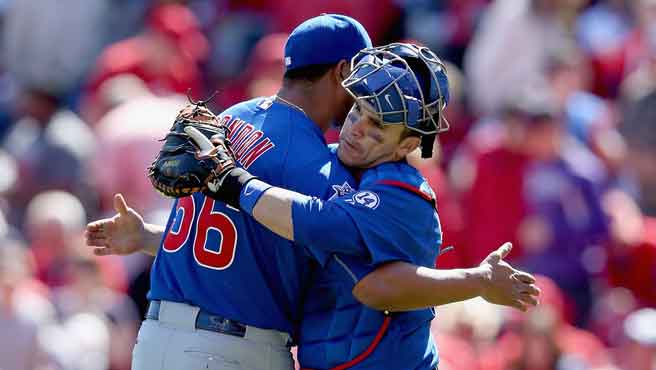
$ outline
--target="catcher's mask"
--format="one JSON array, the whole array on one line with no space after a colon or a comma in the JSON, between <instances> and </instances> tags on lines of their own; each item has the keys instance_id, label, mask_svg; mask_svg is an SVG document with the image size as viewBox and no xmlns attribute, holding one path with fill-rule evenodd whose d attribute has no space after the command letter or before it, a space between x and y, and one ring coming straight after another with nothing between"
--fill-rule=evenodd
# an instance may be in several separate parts
<instances>
[{"instance_id":1,"label":"catcher's mask","mask_svg":"<svg viewBox=\"0 0 656 370\"><path fill-rule=\"evenodd\" d=\"M442 113L449 100L449 89L445 66L437 56L427 48L405 43L394 43L385 46L363 49L351 61L351 73L341 84L356 101L367 103L362 105L372 108L372 112L382 124L402 124L422 137L422 157L431 157L435 135L448 130L449 125Z\"/></svg>"}]
</instances>

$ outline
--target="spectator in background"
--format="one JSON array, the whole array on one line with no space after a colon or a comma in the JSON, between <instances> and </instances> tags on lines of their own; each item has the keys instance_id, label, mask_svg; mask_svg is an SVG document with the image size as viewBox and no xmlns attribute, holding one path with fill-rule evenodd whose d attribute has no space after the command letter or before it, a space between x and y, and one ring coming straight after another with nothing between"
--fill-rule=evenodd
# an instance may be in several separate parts
<instances>
[{"instance_id":1,"label":"spectator in background","mask_svg":"<svg viewBox=\"0 0 656 370\"><path fill-rule=\"evenodd\" d=\"M483 350L479 356L481 370L505 370L509 369L518 370L572 370L608 368L611 364L611 357L603 343L590 332L577 328L568 323L565 317L566 305L563 293L555 282L548 278L537 275L536 280L542 292L540 305L530 310L525 314L519 314L509 311L500 337L491 345Z\"/></svg>"},{"instance_id":2,"label":"spectator in background","mask_svg":"<svg viewBox=\"0 0 656 370\"><path fill-rule=\"evenodd\" d=\"M476 24L486 7L489 0L472 0L466 1L448 0L442 1L420 0L403 0L399 2L403 8L403 24L405 37L418 40L439 54L441 59L450 61L460 66L462 62L464 53L474 33Z\"/></svg>"},{"instance_id":3,"label":"spectator in background","mask_svg":"<svg viewBox=\"0 0 656 370\"><path fill-rule=\"evenodd\" d=\"M53 301L57 310L59 323L58 329L51 332L51 340L55 341L59 337L57 348L52 349L70 369L98 369L129 370L131 353L140 318L134 302L124 294L110 289L99 258L90 255L88 250L79 245L75 250L65 271L69 283L52 291ZM66 345L62 346L60 341L65 341Z\"/></svg>"},{"instance_id":4,"label":"spectator in background","mask_svg":"<svg viewBox=\"0 0 656 370\"><path fill-rule=\"evenodd\" d=\"M138 35L111 45L104 50L99 58L87 87L83 109L85 116L90 123L95 124L108 108L98 96L100 86L107 80L118 75L131 74L142 80L152 92L158 95L165 95L173 93L186 93L189 89L196 94L204 94L204 87L199 65L204 62L208 54L208 43L206 37L201 33L196 17L188 8L180 4L163 2L151 10L146 23L146 29Z\"/></svg>"},{"instance_id":5,"label":"spectator in background","mask_svg":"<svg viewBox=\"0 0 656 370\"><path fill-rule=\"evenodd\" d=\"M479 113L498 113L505 101L512 97L512 93L541 82L543 78L543 68L549 51L558 47L567 41L567 26L562 18L563 14L573 14L586 0L567 1L553 0L495 0L487 9L470 45L465 55L464 66L465 72L469 79L469 89L475 110Z\"/></svg>"},{"instance_id":6,"label":"spectator in background","mask_svg":"<svg viewBox=\"0 0 656 370\"><path fill-rule=\"evenodd\" d=\"M368 31L374 45L385 44L389 38L388 34L401 15L397 1L391 0L363 0L355 1L333 0L307 1L287 0L268 1L269 8L265 10L271 16L273 24L273 31L282 32L290 32L299 24L305 20L323 13L333 13L346 15L357 19ZM400 35L395 35L394 40L398 40Z\"/></svg>"},{"instance_id":7,"label":"spectator in background","mask_svg":"<svg viewBox=\"0 0 656 370\"><path fill-rule=\"evenodd\" d=\"M216 98L220 107L229 107L237 102L246 100L260 96L267 96L274 95L280 87L285 68L284 61L284 46L287 39L288 35L284 33L275 33L264 36L256 43L247 60L245 69L238 77L231 80L221 88L219 93Z\"/></svg>"},{"instance_id":8,"label":"spectator in background","mask_svg":"<svg viewBox=\"0 0 656 370\"><path fill-rule=\"evenodd\" d=\"M46 323L45 316L51 316L52 306L42 294L48 290L31 279L31 269L32 263L29 252L23 245L5 238L0 238L0 328L0 367L4 370L40 370L59 369L56 363L49 355L39 339L39 326Z\"/></svg>"},{"instance_id":9,"label":"spectator in background","mask_svg":"<svg viewBox=\"0 0 656 370\"><path fill-rule=\"evenodd\" d=\"M467 301L436 307L436 313L441 319L433 321L431 330L440 348L440 367L449 370L479 370L489 368L480 357L480 353L486 353L488 347L492 345L500 333L503 323L505 312L502 307L488 304L482 299L474 298Z\"/></svg>"},{"instance_id":10,"label":"spectator in background","mask_svg":"<svg viewBox=\"0 0 656 370\"><path fill-rule=\"evenodd\" d=\"M631 175L627 173L625 163L627 149L625 141L617 130L614 110L608 102L588 92L590 72L588 65L580 51L573 45L564 45L561 49L555 50L549 55L545 68L546 80L553 92L559 110L563 111L567 137L564 149L563 157L580 175L586 178L602 191L609 188L619 187L629 192L637 192Z\"/></svg>"},{"instance_id":11,"label":"spectator in background","mask_svg":"<svg viewBox=\"0 0 656 370\"><path fill-rule=\"evenodd\" d=\"M471 265L489 252L482 247L487 243L497 241L511 241L514 245L510 258L519 258L523 256L523 244L520 239L519 230L521 224L528 212L524 192L524 184L527 169L531 163L553 152L554 141L549 136L559 131L554 129L557 125L557 113L554 106L545 98L533 91L532 95L517 93L517 98L509 101L500 122L479 123L470 134L467 143L470 153L465 150L451 164L450 173L463 199L464 223L478 226L466 231L466 245L458 251L463 254L467 264ZM536 100L526 100L532 96L536 96ZM491 138L493 132L497 137Z\"/></svg>"},{"instance_id":12,"label":"spectator in background","mask_svg":"<svg viewBox=\"0 0 656 370\"><path fill-rule=\"evenodd\" d=\"M618 88L623 78L623 70L622 51L631 33L633 25L632 10L633 0L602 0L584 10L579 16L576 25L576 35L578 43L591 63L591 91L604 98L616 97Z\"/></svg>"},{"instance_id":13,"label":"spectator in background","mask_svg":"<svg viewBox=\"0 0 656 370\"><path fill-rule=\"evenodd\" d=\"M36 89L27 89L22 92L18 103L21 116L13 125L1 146L5 150L17 161L19 173L18 182L11 193L10 202L14 210L19 214L9 214L14 223L19 223L22 218L21 212L34 194L51 189L60 189L72 192L82 197L89 196L83 174L85 163L93 154L96 147L96 139L90 128L72 111L64 107L61 98L45 91Z\"/></svg>"},{"instance_id":14,"label":"spectator in background","mask_svg":"<svg viewBox=\"0 0 656 370\"><path fill-rule=\"evenodd\" d=\"M112 206L113 194L120 191L136 206L145 211L145 216L150 219L163 208L169 209L169 201L153 190L150 182L144 174L146 170L159 151L161 144L158 140L162 138L172 125L172 120L187 102L187 98L177 94L170 94L166 96L158 96L152 93L144 82L134 75L124 74L107 79L101 86L98 96L110 110L96 123L95 128L102 151L88 161L88 177L92 179L94 188L98 191L101 209L101 213L113 210Z\"/></svg>"},{"instance_id":15,"label":"spectator in background","mask_svg":"<svg viewBox=\"0 0 656 370\"><path fill-rule=\"evenodd\" d=\"M656 309L652 308L645 308L634 312L628 316L624 322L624 342L615 352L619 369L624 370L652 370L656 361L656 330Z\"/></svg>"},{"instance_id":16,"label":"spectator in background","mask_svg":"<svg viewBox=\"0 0 656 370\"><path fill-rule=\"evenodd\" d=\"M624 99L635 100L644 96L656 87L656 0L637 0L633 2L634 15L637 21L636 26L627 40L622 51L622 76L626 81L622 83L621 92Z\"/></svg>"},{"instance_id":17,"label":"spectator in background","mask_svg":"<svg viewBox=\"0 0 656 370\"><path fill-rule=\"evenodd\" d=\"M82 231L86 221L86 213L83 206L79 200L69 193L58 191L48 191L34 197L27 206L25 218L25 229L35 260L35 276L42 282L50 287L60 286L67 283L64 272L70 255L70 246L74 238Z\"/></svg>"},{"instance_id":18,"label":"spectator in background","mask_svg":"<svg viewBox=\"0 0 656 370\"><path fill-rule=\"evenodd\" d=\"M62 0L54 2L45 2L38 0L10 1L3 21L2 46L8 72L23 86L32 86L59 98L75 95L80 84L106 41L111 30L107 28L107 15L112 12L113 0Z\"/></svg>"},{"instance_id":19,"label":"spectator in background","mask_svg":"<svg viewBox=\"0 0 656 370\"><path fill-rule=\"evenodd\" d=\"M31 201L27 207L25 222L25 227L31 249L35 257L35 276L49 287L57 287L66 285L70 283L66 271L77 252L72 248L82 239L82 233L87 221L85 209L79 199L69 193L58 191L48 191L37 195ZM126 283L123 269L118 259L103 259L103 272L108 286L118 291L126 291Z\"/></svg>"},{"instance_id":20,"label":"spectator in background","mask_svg":"<svg viewBox=\"0 0 656 370\"><path fill-rule=\"evenodd\" d=\"M656 130L654 125L656 121L656 88L644 97L628 104L624 112L624 118L619 130L626 139L628 151L627 156L627 163L635 174L639 189L638 204L644 213L649 216L656 216L656 170L654 159L656 155Z\"/></svg>"},{"instance_id":21,"label":"spectator in background","mask_svg":"<svg viewBox=\"0 0 656 370\"><path fill-rule=\"evenodd\" d=\"M538 90L523 94L512 100L507 107L504 122L506 133L500 144L481 154L475 161L474 181L464 200L464 224L483 225L467 231L464 252L471 263L488 251L479 247L490 242L508 240L513 241L515 246L510 256L511 260L533 272L544 274L556 280L574 304L574 321L580 326L592 304L588 272L581 258L589 248L594 247L606 237L607 229L604 215L601 209L600 195L592 183L584 177L564 159L563 150L565 133L560 115L553 99L547 92Z\"/></svg>"},{"instance_id":22,"label":"spectator in background","mask_svg":"<svg viewBox=\"0 0 656 370\"><path fill-rule=\"evenodd\" d=\"M611 229L606 267L608 284L613 287L623 287L630 290L640 307L656 307L656 285L652 283L656 280L656 220L652 217L644 217L634 200L625 193L616 190L611 192L604 198L604 209L611 221Z\"/></svg>"}]
</instances>

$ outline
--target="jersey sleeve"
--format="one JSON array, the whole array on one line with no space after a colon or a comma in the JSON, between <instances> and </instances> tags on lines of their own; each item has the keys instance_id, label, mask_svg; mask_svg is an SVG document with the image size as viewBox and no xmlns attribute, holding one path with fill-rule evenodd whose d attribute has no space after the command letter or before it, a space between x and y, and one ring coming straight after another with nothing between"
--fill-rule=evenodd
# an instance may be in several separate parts
<instances>
[{"instance_id":1,"label":"jersey sleeve","mask_svg":"<svg viewBox=\"0 0 656 370\"><path fill-rule=\"evenodd\" d=\"M325 202L309 197L303 202L295 202L292 206L292 215L296 242L305 246L323 264L331 254L340 254L363 257L373 265L377 265L392 261L401 261L428 266L432 266L441 242L441 233L436 212L431 204L418 196L404 190L386 186L377 186Z\"/></svg>"},{"instance_id":2,"label":"jersey sleeve","mask_svg":"<svg viewBox=\"0 0 656 370\"><path fill-rule=\"evenodd\" d=\"M342 254L365 257L369 257L365 247L356 223L348 212L341 207L338 201L323 201L315 197L297 197L292 204L292 219L294 230L294 239L296 243L304 246L312 256L324 267L332 254Z\"/></svg>"}]
</instances>

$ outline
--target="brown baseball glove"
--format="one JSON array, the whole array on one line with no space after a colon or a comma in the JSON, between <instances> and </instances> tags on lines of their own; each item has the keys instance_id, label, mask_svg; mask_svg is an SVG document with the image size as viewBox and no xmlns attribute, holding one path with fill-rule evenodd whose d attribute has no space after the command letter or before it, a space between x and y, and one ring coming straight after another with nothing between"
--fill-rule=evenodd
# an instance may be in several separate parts
<instances>
[{"instance_id":1,"label":"brown baseball glove","mask_svg":"<svg viewBox=\"0 0 656 370\"><path fill-rule=\"evenodd\" d=\"M207 107L207 100L195 102L190 97L190 103L179 112L172 127L163 140L164 144L158 155L148 169L148 175L155 189L167 196L178 198L184 197L196 192L204 192L218 188L222 176L235 166L235 161L228 138L229 130L227 126L221 124L217 117Z\"/></svg>"}]
</instances>

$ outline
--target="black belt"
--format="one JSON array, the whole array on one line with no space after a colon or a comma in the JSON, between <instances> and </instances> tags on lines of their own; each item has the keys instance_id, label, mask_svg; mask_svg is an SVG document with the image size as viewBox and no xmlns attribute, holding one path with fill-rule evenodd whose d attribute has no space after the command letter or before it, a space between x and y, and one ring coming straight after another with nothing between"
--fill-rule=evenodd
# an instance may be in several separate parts
<instances>
[{"instance_id":1,"label":"black belt","mask_svg":"<svg viewBox=\"0 0 656 370\"><path fill-rule=\"evenodd\" d=\"M240 337L244 337L246 332L246 325L215 315L210 314L201 310L197 314L195 322L195 328L205 330L212 331L224 334ZM151 301L145 316L146 319L157 320L159 319L160 301Z\"/></svg>"}]
</instances>

